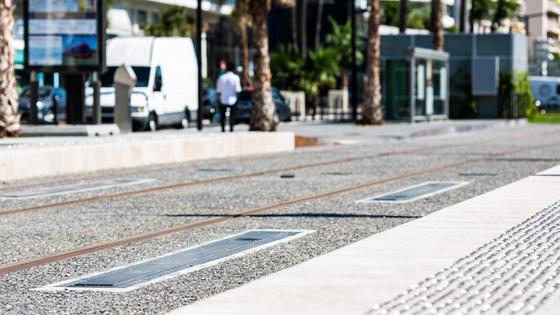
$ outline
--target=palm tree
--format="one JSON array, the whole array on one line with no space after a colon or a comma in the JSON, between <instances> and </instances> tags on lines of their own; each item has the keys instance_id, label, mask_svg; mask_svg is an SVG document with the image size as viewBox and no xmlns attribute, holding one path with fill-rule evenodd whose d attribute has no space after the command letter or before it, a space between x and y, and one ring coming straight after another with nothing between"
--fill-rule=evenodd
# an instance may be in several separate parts
<instances>
[{"instance_id":1,"label":"palm tree","mask_svg":"<svg viewBox=\"0 0 560 315\"><path fill-rule=\"evenodd\" d=\"M268 34L267 19L271 4L271 0L250 0L250 12L252 17L253 25L254 66L253 99L253 106L250 124L250 130L255 131L273 131L277 128L274 119L274 106L271 93L271 78Z\"/></svg>"},{"instance_id":2,"label":"palm tree","mask_svg":"<svg viewBox=\"0 0 560 315\"><path fill-rule=\"evenodd\" d=\"M491 32L496 32L502 24L502 21L508 18L514 17L516 12L518 8L518 3L514 0L498 0L496 4L496 9L495 9L491 27Z\"/></svg>"},{"instance_id":3,"label":"palm tree","mask_svg":"<svg viewBox=\"0 0 560 315\"><path fill-rule=\"evenodd\" d=\"M344 24L340 24L330 17L329 18L332 29L331 33L327 35L326 40L328 47L332 47L338 51L338 61L341 71L341 81L343 89L348 89L349 84L348 75L352 68L352 55L353 51L352 46L352 30L350 20ZM363 61L363 46L362 41L356 41L356 62L359 66Z\"/></svg>"},{"instance_id":4,"label":"palm tree","mask_svg":"<svg viewBox=\"0 0 560 315\"><path fill-rule=\"evenodd\" d=\"M475 23L479 23L481 20L490 19L490 12L493 6L492 0L472 0L471 4L471 8L469 16L470 28L471 32L475 33Z\"/></svg>"},{"instance_id":5,"label":"palm tree","mask_svg":"<svg viewBox=\"0 0 560 315\"><path fill-rule=\"evenodd\" d=\"M243 70L241 76L241 80L242 86L250 86L249 63L249 46L247 33L247 29L251 23L251 17L249 13L249 0L236 0L235 5L234 11L232 15L234 21L238 29L240 35L240 39L242 48L241 55L242 66Z\"/></svg>"},{"instance_id":6,"label":"palm tree","mask_svg":"<svg viewBox=\"0 0 560 315\"><path fill-rule=\"evenodd\" d=\"M431 0L431 10L433 41L433 45L434 49L442 51L444 47L444 35L442 25L442 5L441 0Z\"/></svg>"},{"instance_id":7,"label":"palm tree","mask_svg":"<svg viewBox=\"0 0 560 315\"><path fill-rule=\"evenodd\" d=\"M0 0L0 137L15 136L19 135L20 125L20 117L17 111L17 100L16 83L14 71L14 64L12 31L14 23L14 15L15 3L10 0Z\"/></svg>"},{"instance_id":8,"label":"palm tree","mask_svg":"<svg viewBox=\"0 0 560 315\"><path fill-rule=\"evenodd\" d=\"M372 125L379 125L383 124L383 113L381 103L380 65L380 35L379 31L380 17L380 0L370 0L371 8L368 25L367 61L366 72L366 82L364 90L364 102L362 110L362 123Z\"/></svg>"}]
</instances>

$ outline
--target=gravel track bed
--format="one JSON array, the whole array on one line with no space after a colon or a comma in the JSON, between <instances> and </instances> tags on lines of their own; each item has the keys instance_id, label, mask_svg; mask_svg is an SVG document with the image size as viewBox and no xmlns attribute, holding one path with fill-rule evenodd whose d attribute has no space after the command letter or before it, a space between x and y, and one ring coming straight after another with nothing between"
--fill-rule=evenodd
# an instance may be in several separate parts
<instances>
[{"instance_id":1,"label":"gravel track bed","mask_svg":"<svg viewBox=\"0 0 560 315\"><path fill-rule=\"evenodd\" d=\"M558 164L554 159L560 156L560 145L504 155L516 161L490 159L413 177L407 178L230 220L225 223L196 229L102 251L1 276L0 287L0 314L161 314L178 307L238 286L268 274L275 272L438 210L497 188ZM555 141L549 137L529 136L550 129L530 126L511 130L494 130L476 133L481 143L402 155L395 155L294 171L295 178L282 179L279 173L222 183L198 186L129 198L123 198L0 218L1 263L18 261L76 247L137 234L149 230L235 213L239 210L264 206L310 194L315 194L385 177L515 149ZM44 292L31 290L37 287L107 269L220 238L249 229L312 229L316 233L185 275L161 282L127 293L77 292ZM282 163L292 165L357 155L400 150L407 148L466 141L464 137L439 137L435 139L410 142L398 148L380 145L325 147L272 156L213 161L170 166L167 170L152 170L161 182L175 182L193 174L192 167L233 168L232 173L275 167ZM358 203L354 201L431 180L469 181L468 185L424 199L402 204ZM498 143L482 143L486 139L495 139L505 134L509 137ZM216 176L212 171L199 176ZM123 174L133 174L133 170L125 170Z\"/></svg>"}]
</instances>

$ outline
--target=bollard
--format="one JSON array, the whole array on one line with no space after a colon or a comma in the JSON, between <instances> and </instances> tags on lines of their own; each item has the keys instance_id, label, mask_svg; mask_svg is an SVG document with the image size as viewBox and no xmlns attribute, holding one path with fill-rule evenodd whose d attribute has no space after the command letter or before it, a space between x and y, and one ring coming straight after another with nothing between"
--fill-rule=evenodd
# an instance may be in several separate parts
<instances>
[{"instance_id":1,"label":"bollard","mask_svg":"<svg viewBox=\"0 0 560 315\"><path fill-rule=\"evenodd\" d=\"M116 71L114 77L115 97L114 116L114 122L119 128L121 133L128 133L132 131L132 124L130 102L130 97L137 78L132 68L126 65L121 65Z\"/></svg>"},{"instance_id":2,"label":"bollard","mask_svg":"<svg viewBox=\"0 0 560 315\"><path fill-rule=\"evenodd\" d=\"M38 88L37 75L35 71L31 71L30 75L29 92L30 97L29 102L29 112L28 123L33 125L38 124L38 110L37 106L38 96Z\"/></svg>"}]
</instances>

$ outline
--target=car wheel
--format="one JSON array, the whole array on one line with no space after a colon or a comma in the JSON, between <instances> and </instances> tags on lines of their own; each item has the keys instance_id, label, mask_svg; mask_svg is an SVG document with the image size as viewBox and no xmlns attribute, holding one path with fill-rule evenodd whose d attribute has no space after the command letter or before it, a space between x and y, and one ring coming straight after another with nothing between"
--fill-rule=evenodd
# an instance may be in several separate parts
<instances>
[{"instance_id":1,"label":"car wheel","mask_svg":"<svg viewBox=\"0 0 560 315\"><path fill-rule=\"evenodd\" d=\"M146 127L147 130L153 132L157 131L159 128L158 122L157 120L157 116L155 113L151 113L149 116Z\"/></svg>"}]
</instances>

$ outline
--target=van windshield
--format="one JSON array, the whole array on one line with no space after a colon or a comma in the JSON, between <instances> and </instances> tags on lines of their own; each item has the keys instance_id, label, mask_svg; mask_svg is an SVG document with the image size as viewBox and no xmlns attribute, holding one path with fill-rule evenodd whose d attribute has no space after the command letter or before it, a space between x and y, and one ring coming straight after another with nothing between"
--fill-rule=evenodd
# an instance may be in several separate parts
<instances>
[{"instance_id":1,"label":"van windshield","mask_svg":"<svg viewBox=\"0 0 560 315\"><path fill-rule=\"evenodd\" d=\"M142 66L132 66L132 68L135 73L137 77L136 87L147 87L149 82L150 74L150 67ZM113 78L117 67L108 67L106 71L100 76L101 86L104 87L112 87L114 83Z\"/></svg>"}]
</instances>

